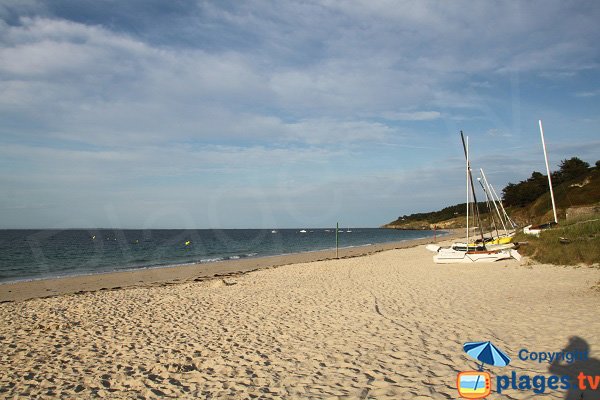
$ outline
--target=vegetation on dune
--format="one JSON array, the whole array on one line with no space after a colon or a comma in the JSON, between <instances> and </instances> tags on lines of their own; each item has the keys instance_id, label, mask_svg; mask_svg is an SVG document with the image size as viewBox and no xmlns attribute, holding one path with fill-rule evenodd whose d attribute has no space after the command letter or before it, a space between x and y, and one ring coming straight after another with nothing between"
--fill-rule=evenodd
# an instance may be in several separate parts
<instances>
[{"instance_id":1,"label":"vegetation on dune","mask_svg":"<svg viewBox=\"0 0 600 400\"><path fill-rule=\"evenodd\" d=\"M562 265L590 264L596 264L600 262L600 213L571 221L562 222L555 228L544 231L537 237L520 233L516 235L515 240L521 242L527 242L518 249L521 254L529 256L538 262Z\"/></svg>"},{"instance_id":2,"label":"vegetation on dune","mask_svg":"<svg viewBox=\"0 0 600 400\"><path fill-rule=\"evenodd\" d=\"M466 216L466 203L462 203L447 207L439 211L423 213L417 213L398 217L398 219L390 224L403 224L407 225L413 223L423 223L434 224L442 221L446 221L459 216ZM485 202L478 202L479 208L481 211L485 206Z\"/></svg>"},{"instance_id":3,"label":"vegetation on dune","mask_svg":"<svg viewBox=\"0 0 600 400\"><path fill-rule=\"evenodd\" d=\"M553 186L559 219L565 219L566 210L570 207L594 204L600 202L600 160L596 162L594 167L576 157L561 161L558 170L552 173ZM521 225L544 223L553 220L551 201L548 185L547 175L534 171L528 179L516 183L509 183L502 191L503 203L512 219ZM466 203L460 203L438 211L399 216L399 218L384 226L402 229L424 229L436 225L448 228L456 228L464 226L464 218L466 214ZM489 218L487 214L487 208L484 202L479 202L479 209L482 213L483 226L488 226L485 220Z\"/></svg>"},{"instance_id":4,"label":"vegetation on dune","mask_svg":"<svg viewBox=\"0 0 600 400\"><path fill-rule=\"evenodd\" d=\"M587 173L576 178L565 181L553 186L555 200L559 221L566 220L566 211L571 207L583 206L596 204L600 202L600 169L594 168ZM553 221L552 204L549 191L547 191L530 203L520 207L509 207L509 213L514 220L521 225L542 223Z\"/></svg>"},{"instance_id":5,"label":"vegetation on dune","mask_svg":"<svg viewBox=\"0 0 600 400\"><path fill-rule=\"evenodd\" d=\"M531 177L516 184L510 183L502 190L502 194L504 205L508 207L523 207L533 202L539 197L549 191L547 176L534 170ZM576 157L570 159L561 161L558 171L555 171L551 176L554 189L564 184L578 179L587 175L595 169L590 169L589 164Z\"/></svg>"}]
</instances>

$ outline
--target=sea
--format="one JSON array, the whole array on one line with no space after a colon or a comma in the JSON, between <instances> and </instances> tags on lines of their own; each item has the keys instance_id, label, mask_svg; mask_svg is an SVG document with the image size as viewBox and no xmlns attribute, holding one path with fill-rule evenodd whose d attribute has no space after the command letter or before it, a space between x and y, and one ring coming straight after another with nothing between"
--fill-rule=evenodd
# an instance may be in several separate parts
<instances>
[{"instance_id":1,"label":"sea","mask_svg":"<svg viewBox=\"0 0 600 400\"><path fill-rule=\"evenodd\" d=\"M216 262L246 258L309 252L336 248L335 228L309 229L216 229L194 230L148 229L141 230L89 229L45 230L0 230L0 283L140 269ZM434 236L434 232L425 230L401 230L370 228L341 229L338 235L339 247L344 248L410 240Z\"/></svg>"}]
</instances>

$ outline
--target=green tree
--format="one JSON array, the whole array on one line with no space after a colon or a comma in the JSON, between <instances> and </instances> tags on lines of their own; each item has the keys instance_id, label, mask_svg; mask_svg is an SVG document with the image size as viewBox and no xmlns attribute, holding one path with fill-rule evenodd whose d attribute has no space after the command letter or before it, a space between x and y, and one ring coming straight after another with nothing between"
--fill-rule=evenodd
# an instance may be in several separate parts
<instances>
[{"instance_id":1,"label":"green tree","mask_svg":"<svg viewBox=\"0 0 600 400\"><path fill-rule=\"evenodd\" d=\"M589 169L589 164L583 161L577 157L573 157L570 159L561 161L559 172L560 180L565 181L578 178L578 177L587 173Z\"/></svg>"},{"instance_id":2,"label":"green tree","mask_svg":"<svg viewBox=\"0 0 600 400\"><path fill-rule=\"evenodd\" d=\"M531 176L531 177L524 181L522 181L516 184L510 182L503 190L503 199L508 206L515 206L522 207L537 199L537 198L548 190L547 177L539 172L534 171Z\"/></svg>"}]
</instances>

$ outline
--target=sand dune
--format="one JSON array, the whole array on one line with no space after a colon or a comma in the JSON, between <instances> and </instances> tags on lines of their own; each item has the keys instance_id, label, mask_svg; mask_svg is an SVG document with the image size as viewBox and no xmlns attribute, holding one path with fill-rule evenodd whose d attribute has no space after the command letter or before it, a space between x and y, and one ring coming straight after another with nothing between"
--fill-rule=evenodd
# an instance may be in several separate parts
<instances>
[{"instance_id":1,"label":"sand dune","mask_svg":"<svg viewBox=\"0 0 600 400\"><path fill-rule=\"evenodd\" d=\"M548 374L548 365L517 360L516 354L520 348L559 351L574 334L586 340L595 359L600 357L600 321L598 316L600 270L592 268L570 268L541 265L520 265L517 261L471 265L435 265L423 246L347 259L295 264L212 280L171 285L126 288L0 304L0 396L10 398L20 396L47 398L219 398L406 399L456 399L456 373L475 368L475 363L461 351L464 341L491 340L514 358L510 368L521 373ZM504 398L523 399L532 397L532 392L509 391ZM565 392L548 392L546 398L564 398Z\"/></svg>"}]
</instances>

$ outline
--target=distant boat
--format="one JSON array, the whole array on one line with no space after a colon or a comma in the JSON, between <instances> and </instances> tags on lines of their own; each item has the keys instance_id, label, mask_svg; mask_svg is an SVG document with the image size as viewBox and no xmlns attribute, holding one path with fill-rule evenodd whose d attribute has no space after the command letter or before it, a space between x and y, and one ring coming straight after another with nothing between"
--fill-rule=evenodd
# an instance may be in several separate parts
<instances>
[{"instance_id":1,"label":"distant boat","mask_svg":"<svg viewBox=\"0 0 600 400\"><path fill-rule=\"evenodd\" d=\"M348 227L346 232L349 233L351 233L352 232L349 227Z\"/></svg>"},{"instance_id":2,"label":"distant boat","mask_svg":"<svg viewBox=\"0 0 600 400\"><path fill-rule=\"evenodd\" d=\"M274 234L277 233L279 232L276 230L273 230L270 232Z\"/></svg>"},{"instance_id":3,"label":"distant boat","mask_svg":"<svg viewBox=\"0 0 600 400\"><path fill-rule=\"evenodd\" d=\"M307 233L307 231L303 229L303 230L298 231L301 233Z\"/></svg>"}]
</instances>

